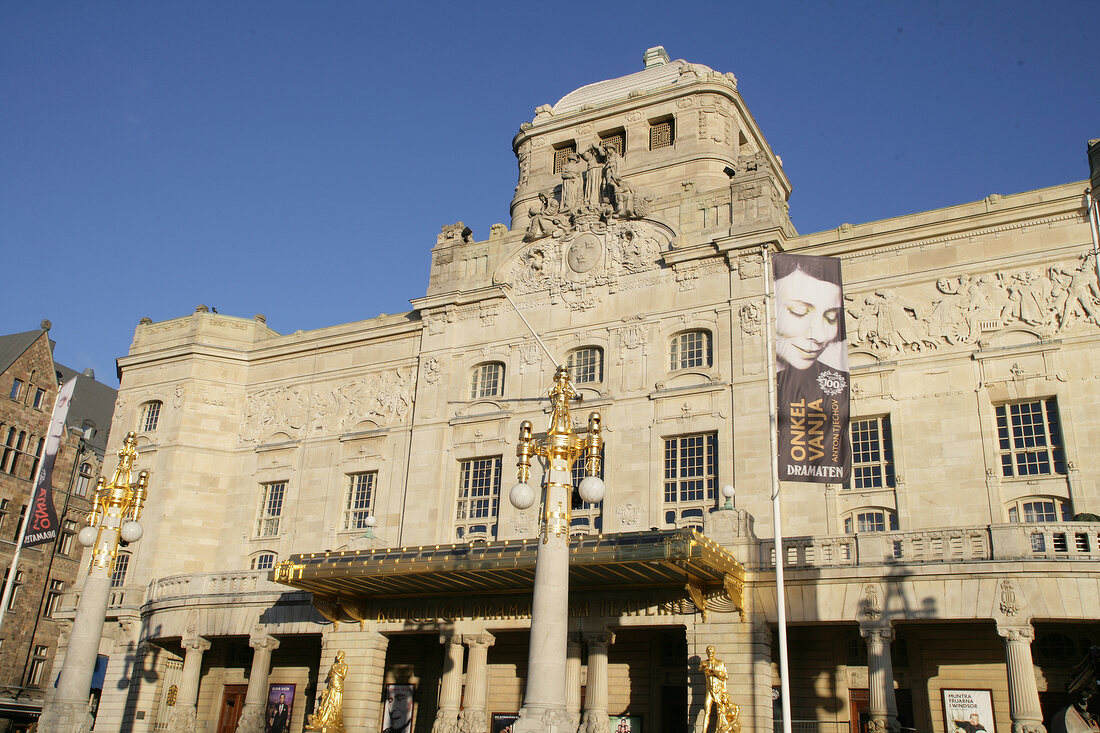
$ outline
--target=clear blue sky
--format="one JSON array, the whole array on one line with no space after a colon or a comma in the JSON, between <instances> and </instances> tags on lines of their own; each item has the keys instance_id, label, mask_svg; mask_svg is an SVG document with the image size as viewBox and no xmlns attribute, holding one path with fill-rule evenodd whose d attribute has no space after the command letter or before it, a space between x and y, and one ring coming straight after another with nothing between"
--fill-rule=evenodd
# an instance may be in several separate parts
<instances>
[{"instance_id":1,"label":"clear blue sky","mask_svg":"<svg viewBox=\"0 0 1100 733\"><path fill-rule=\"evenodd\" d=\"M30 330L49 317L59 361L115 385L114 358L125 354L140 317L163 320L188 314L201 302L230 315L266 314L270 326L283 334L404 311L426 291L430 250L441 225L463 220L483 240L493 222L505 222L517 174L510 139L538 104L552 103L577 86L638 71L645 48L663 44L671 55L737 74L744 98L792 180L791 218L803 233L1085 179L1087 139L1100 136L1100 36L1093 2L728 2L530 3L488 3L221 1L136 2L7 2L0 3L0 246L4 255L0 333Z\"/></svg>"}]
</instances>

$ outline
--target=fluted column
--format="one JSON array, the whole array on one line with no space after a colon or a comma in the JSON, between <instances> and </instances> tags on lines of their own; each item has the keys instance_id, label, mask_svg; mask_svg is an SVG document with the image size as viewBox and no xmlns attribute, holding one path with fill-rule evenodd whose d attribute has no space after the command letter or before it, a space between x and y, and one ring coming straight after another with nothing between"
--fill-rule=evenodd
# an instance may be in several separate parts
<instances>
[{"instance_id":1,"label":"fluted column","mask_svg":"<svg viewBox=\"0 0 1100 733\"><path fill-rule=\"evenodd\" d=\"M588 646L588 664L585 708L579 729L584 733L609 733L610 729L608 714L608 660L607 653L609 645L615 642L614 633L604 632L585 634L584 639Z\"/></svg>"},{"instance_id":2,"label":"fluted column","mask_svg":"<svg viewBox=\"0 0 1100 733\"><path fill-rule=\"evenodd\" d=\"M892 733L901 730L897 717L897 707L893 681L893 675L890 648L894 633L891 627L879 625L865 625L860 627L860 633L864 637L867 648L868 658L869 730L875 731L886 730Z\"/></svg>"},{"instance_id":3,"label":"fluted column","mask_svg":"<svg viewBox=\"0 0 1100 733\"><path fill-rule=\"evenodd\" d=\"M456 733L458 729L458 717L461 703L464 651L461 635L456 634L440 635L440 641L445 647L445 659L440 688L439 705L431 733Z\"/></svg>"},{"instance_id":4,"label":"fluted column","mask_svg":"<svg viewBox=\"0 0 1100 733\"><path fill-rule=\"evenodd\" d=\"M265 717L272 652L279 647L279 640L267 633L263 626L258 624L251 633L248 644L254 649L244 707L235 733L265 733Z\"/></svg>"},{"instance_id":5,"label":"fluted column","mask_svg":"<svg viewBox=\"0 0 1100 733\"><path fill-rule=\"evenodd\" d=\"M581 658L582 646L578 635L571 633L568 638L567 647L566 678L566 703L572 726L574 730L578 727L580 722L581 686Z\"/></svg>"},{"instance_id":6,"label":"fluted column","mask_svg":"<svg viewBox=\"0 0 1100 733\"><path fill-rule=\"evenodd\" d=\"M185 652L183 668L181 674L176 704L170 716L168 729L169 733L194 733L197 714L197 700L203 653L210 648L211 642L199 636L193 636L182 639L182 646Z\"/></svg>"},{"instance_id":7,"label":"fluted column","mask_svg":"<svg viewBox=\"0 0 1100 733\"><path fill-rule=\"evenodd\" d=\"M1012 733L1047 733L1042 719L1030 643L1034 640L1034 629L1030 624L1014 625L1006 625L998 624L998 632L1005 640Z\"/></svg>"},{"instance_id":8,"label":"fluted column","mask_svg":"<svg viewBox=\"0 0 1100 733\"><path fill-rule=\"evenodd\" d=\"M488 728L486 713L488 678L487 656L489 647L495 643L495 637L486 631L475 634L465 634L462 638L463 642L469 649L469 653L466 676L466 697L459 723L459 728L462 733L484 733Z\"/></svg>"}]
</instances>

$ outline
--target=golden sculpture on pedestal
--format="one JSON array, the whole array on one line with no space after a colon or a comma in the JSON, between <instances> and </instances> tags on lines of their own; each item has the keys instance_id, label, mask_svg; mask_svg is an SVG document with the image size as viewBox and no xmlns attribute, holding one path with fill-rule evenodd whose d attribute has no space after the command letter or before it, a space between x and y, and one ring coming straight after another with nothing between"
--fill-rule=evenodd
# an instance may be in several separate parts
<instances>
[{"instance_id":1,"label":"golden sculpture on pedestal","mask_svg":"<svg viewBox=\"0 0 1100 733\"><path fill-rule=\"evenodd\" d=\"M346 733L342 713L343 690L344 682L348 672L348 665L344 662L345 656L344 651L338 651L335 660L330 669L327 678L327 685L321 696L316 712L310 716L304 730L325 733Z\"/></svg>"},{"instance_id":2,"label":"golden sculpture on pedestal","mask_svg":"<svg viewBox=\"0 0 1100 733\"><path fill-rule=\"evenodd\" d=\"M740 733L739 708L732 702L727 689L728 674L724 663L716 657L716 648L709 644L706 649L707 658L701 662L699 668L706 680L707 690L704 706L703 733L707 733L712 708L716 708L716 722L715 733Z\"/></svg>"}]
</instances>

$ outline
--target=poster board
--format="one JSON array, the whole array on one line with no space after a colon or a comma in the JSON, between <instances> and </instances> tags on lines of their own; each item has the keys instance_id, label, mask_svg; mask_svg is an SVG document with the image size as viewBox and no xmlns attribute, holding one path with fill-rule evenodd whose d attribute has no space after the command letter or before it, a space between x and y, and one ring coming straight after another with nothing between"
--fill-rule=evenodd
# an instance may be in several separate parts
<instances>
[{"instance_id":1,"label":"poster board","mask_svg":"<svg viewBox=\"0 0 1100 733\"><path fill-rule=\"evenodd\" d=\"M946 733L996 733L991 689L954 689L942 688L941 692Z\"/></svg>"}]
</instances>

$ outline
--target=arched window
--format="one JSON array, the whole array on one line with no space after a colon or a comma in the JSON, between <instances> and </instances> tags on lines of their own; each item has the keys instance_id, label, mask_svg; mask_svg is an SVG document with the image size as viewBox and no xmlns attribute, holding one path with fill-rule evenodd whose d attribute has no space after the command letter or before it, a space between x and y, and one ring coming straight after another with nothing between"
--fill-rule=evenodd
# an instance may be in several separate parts
<instances>
[{"instance_id":1,"label":"arched window","mask_svg":"<svg viewBox=\"0 0 1100 733\"><path fill-rule=\"evenodd\" d=\"M853 533L876 532L894 531L898 530L898 520L895 512L888 509L867 508L854 511L844 519L844 531L849 534Z\"/></svg>"},{"instance_id":2,"label":"arched window","mask_svg":"<svg viewBox=\"0 0 1100 733\"><path fill-rule=\"evenodd\" d=\"M712 363L711 334L705 330L691 330L674 335L670 344L670 370L674 371L686 369L711 367Z\"/></svg>"},{"instance_id":3,"label":"arched window","mask_svg":"<svg viewBox=\"0 0 1100 733\"><path fill-rule=\"evenodd\" d=\"M505 371L503 363L497 362L489 362L475 366L472 373L470 399L479 399L503 396L504 376Z\"/></svg>"},{"instance_id":4,"label":"arched window","mask_svg":"<svg viewBox=\"0 0 1100 733\"><path fill-rule=\"evenodd\" d=\"M144 404L141 409L141 416L139 422L139 427L142 432L151 432L157 429L162 402L158 401L151 401Z\"/></svg>"},{"instance_id":5,"label":"arched window","mask_svg":"<svg viewBox=\"0 0 1100 733\"><path fill-rule=\"evenodd\" d=\"M571 351L567 356L566 365L575 384L590 383L598 383L603 381L603 350L597 347L584 347Z\"/></svg>"},{"instance_id":6,"label":"arched window","mask_svg":"<svg viewBox=\"0 0 1100 733\"><path fill-rule=\"evenodd\" d=\"M93 472L91 464L87 462L84 462L79 465L78 474L73 490L73 494L77 496L86 496L88 491Z\"/></svg>"},{"instance_id":7,"label":"arched window","mask_svg":"<svg viewBox=\"0 0 1100 733\"><path fill-rule=\"evenodd\" d=\"M251 570L267 570L272 568L277 560L277 556L275 552L265 550L255 554L251 557L250 566Z\"/></svg>"},{"instance_id":8,"label":"arched window","mask_svg":"<svg viewBox=\"0 0 1100 733\"><path fill-rule=\"evenodd\" d=\"M1008 518L1010 522L1017 523L1067 522L1072 521L1073 513L1071 503L1060 498L1050 497L1023 497L1011 503L1007 507Z\"/></svg>"}]
</instances>

